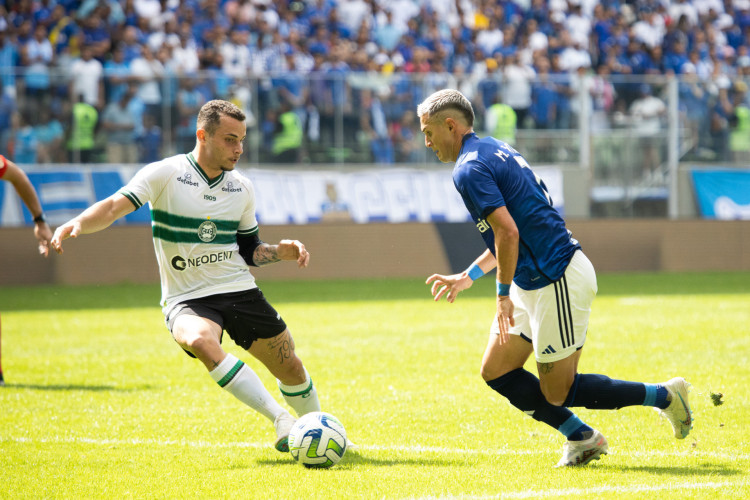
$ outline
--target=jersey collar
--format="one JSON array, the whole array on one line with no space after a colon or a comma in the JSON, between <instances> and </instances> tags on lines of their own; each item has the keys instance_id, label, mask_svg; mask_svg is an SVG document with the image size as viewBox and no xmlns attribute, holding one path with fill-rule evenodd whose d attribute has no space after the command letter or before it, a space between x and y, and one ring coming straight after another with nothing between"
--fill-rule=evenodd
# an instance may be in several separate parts
<instances>
[{"instance_id":1,"label":"jersey collar","mask_svg":"<svg viewBox=\"0 0 750 500\"><path fill-rule=\"evenodd\" d=\"M223 179L225 173L223 170L220 175L213 179L209 179L209 178L205 172L200 166L191 152L186 155L188 160L191 165L201 177L211 188L219 184Z\"/></svg>"}]
</instances>

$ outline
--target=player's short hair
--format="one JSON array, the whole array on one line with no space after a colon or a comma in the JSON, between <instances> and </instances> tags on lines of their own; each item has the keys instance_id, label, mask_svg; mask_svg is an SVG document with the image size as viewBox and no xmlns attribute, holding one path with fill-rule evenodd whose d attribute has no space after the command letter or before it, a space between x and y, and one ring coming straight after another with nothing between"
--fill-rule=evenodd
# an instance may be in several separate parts
<instances>
[{"instance_id":1,"label":"player's short hair","mask_svg":"<svg viewBox=\"0 0 750 500\"><path fill-rule=\"evenodd\" d=\"M208 135L213 135L219 126L221 117L228 116L239 121L244 122L246 118L245 113L237 106L230 102L222 100L211 100L204 104L199 111L197 119L197 127L205 130Z\"/></svg>"},{"instance_id":2,"label":"player's short hair","mask_svg":"<svg viewBox=\"0 0 750 500\"><path fill-rule=\"evenodd\" d=\"M460 91L452 89L445 89L436 92L425 99L417 108L417 115L421 118L426 115L428 120L435 118L442 118L443 112L448 111L458 111L462 117L466 120L468 126L473 127L475 117L472 105L469 101Z\"/></svg>"}]
</instances>

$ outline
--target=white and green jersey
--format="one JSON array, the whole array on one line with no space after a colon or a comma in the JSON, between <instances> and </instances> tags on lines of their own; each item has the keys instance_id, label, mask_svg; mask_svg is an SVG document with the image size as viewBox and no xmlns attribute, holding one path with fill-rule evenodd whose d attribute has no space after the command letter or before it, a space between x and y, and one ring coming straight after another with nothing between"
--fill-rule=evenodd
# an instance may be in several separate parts
<instances>
[{"instance_id":1,"label":"white and green jersey","mask_svg":"<svg viewBox=\"0 0 750 500\"><path fill-rule=\"evenodd\" d=\"M259 232L255 211L255 199L253 187L249 179L234 171L226 171L216 178L210 180L191 154L174 156L145 166L118 192L126 197L138 208L149 202L151 212L153 241L160 271L163 311L166 316L174 305L185 300L223 293L247 290L256 287L255 280L240 253L236 234L249 235Z\"/></svg>"}]
</instances>

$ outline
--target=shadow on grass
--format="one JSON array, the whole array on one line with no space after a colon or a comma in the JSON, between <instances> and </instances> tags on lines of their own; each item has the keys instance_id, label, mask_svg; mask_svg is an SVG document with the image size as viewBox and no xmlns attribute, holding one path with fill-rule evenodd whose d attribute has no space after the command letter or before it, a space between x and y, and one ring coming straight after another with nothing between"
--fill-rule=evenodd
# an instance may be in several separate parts
<instances>
[{"instance_id":1,"label":"shadow on grass","mask_svg":"<svg viewBox=\"0 0 750 500\"><path fill-rule=\"evenodd\" d=\"M402 458L382 459L365 456L361 453L347 453L339 464L334 467L338 470L346 470L353 469L359 466L374 466L372 467L403 465L426 466L451 467L461 466L462 464L453 460L434 458ZM288 464L300 466L293 461L290 461L288 457L280 457L277 459L260 459L256 461L256 465L275 466Z\"/></svg>"},{"instance_id":2,"label":"shadow on grass","mask_svg":"<svg viewBox=\"0 0 750 500\"><path fill-rule=\"evenodd\" d=\"M16 384L6 382L4 389L23 389L49 391L68 391L111 392L132 392L148 390L153 390L155 386L144 385L133 387L120 387L104 385L53 385L31 384Z\"/></svg>"},{"instance_id":3,"label":"shadow on grass","mask_svg":"<svg viewBox=\"0 0 750 500\"><path fill-rule=\"evenodd\" d=\"M705 475L708 476L721 476L725 477L743 475L745 471L722 464L705 463L698 466L650 466L646 465L636 466L613 466L602 464L598 468L620 471L623 472L644 472L652 474L680 476L690 476L692 477Z\"/></svg>"}]
</instances>

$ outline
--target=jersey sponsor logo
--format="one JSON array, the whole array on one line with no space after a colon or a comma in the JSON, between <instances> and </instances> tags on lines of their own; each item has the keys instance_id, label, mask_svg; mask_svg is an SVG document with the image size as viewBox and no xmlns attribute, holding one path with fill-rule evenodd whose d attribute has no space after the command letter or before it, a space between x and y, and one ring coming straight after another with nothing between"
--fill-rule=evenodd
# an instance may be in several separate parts
<instances>
[{"instance_id":1,"label":"jersey sponsor logo","mask_svg":"<svg viewBox=\"0 0 750 500\"><path fill-rule=\"evenodd\" d=\"M241 192L243 188L239 187L235 188L232 182L230 181L226 183L226 186L220 189L224 192Z\"/></svg>"},{"instance_id":2,"label":"jersey sponsor logo","mask_svg":"<svg viewBox=\"0 0 750 500\"><path fill-rule=\"evenodd\" d=\"M213 241L216 237L217 233L217 227L215 223L209 220L207 220L200 224L198 228L198 235L200 239L204 242L209 242Z\"/></svg>"},{"instance_id":3,"label":"jersey sponsor logo","mask_svg":"<svg viewBox=\"0 0 750 500\"><path fill-rule=\"evenodd\" d=\"M232 259L233 251L222 251L219 252L202 255L198 257L185 259L185 258L179 255L172 257L171 264L174 269L179 271L183 271L189 268L199 267L203 265L221 262Z\"/></svg>"},{"instance_id":4,"label":"jersey sponsor logo","mask_svg":"<svg viewBox=\"0 0 750 500\"><path fill-rule=\"evenodd\" d=\"M189 172L184 174L184 176L178 176L176 180L184 184L196 187L200 186L198 182L192 181L192 174Z\"/></svg>"},{"instance_id":5,"label":"jersey sponsor logo","mask_svg":"<svg viewBox=\"0 0 750 500\"><path fill-rule=\"evenodd\" d=\"M491 226L489 225L485 219L481 219L477 222L476 226L480 232L481 233L483 233L490 229Z\"/></svg>"}]
</instances>

